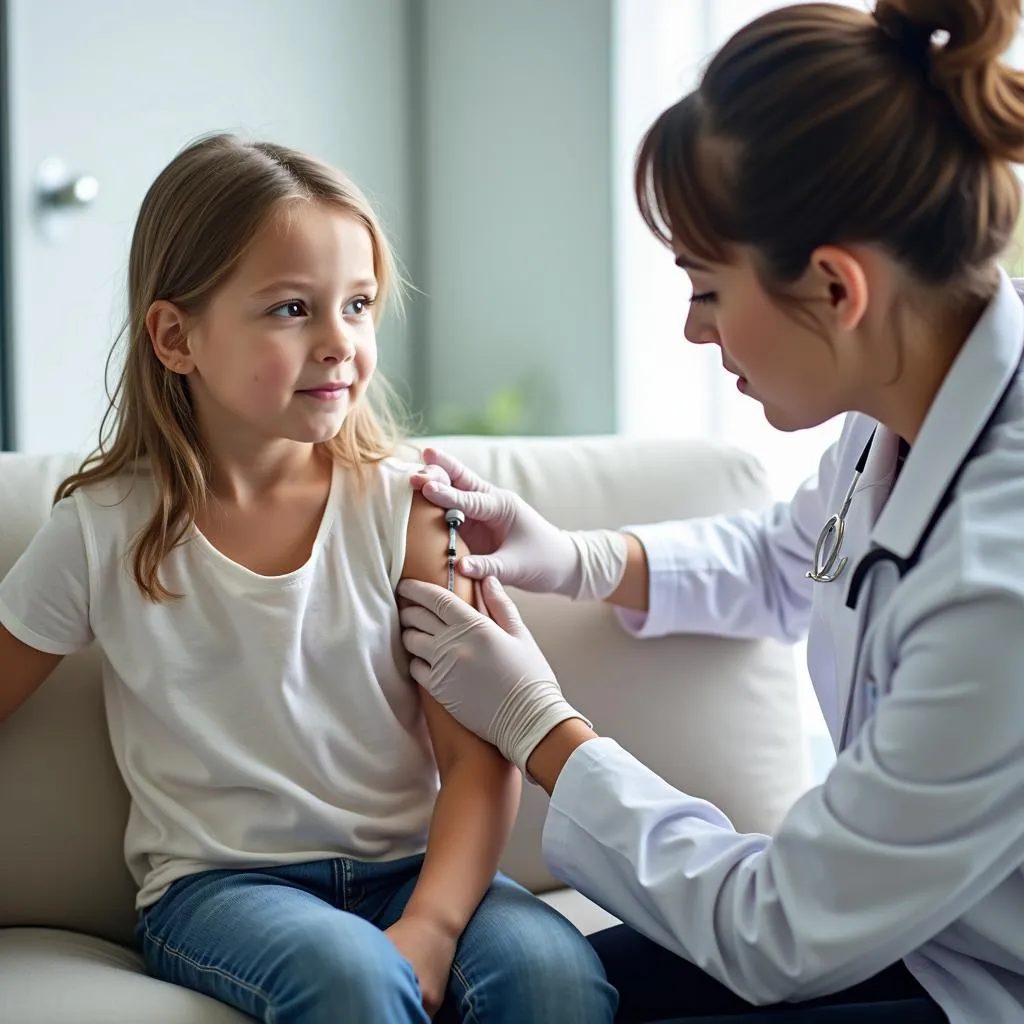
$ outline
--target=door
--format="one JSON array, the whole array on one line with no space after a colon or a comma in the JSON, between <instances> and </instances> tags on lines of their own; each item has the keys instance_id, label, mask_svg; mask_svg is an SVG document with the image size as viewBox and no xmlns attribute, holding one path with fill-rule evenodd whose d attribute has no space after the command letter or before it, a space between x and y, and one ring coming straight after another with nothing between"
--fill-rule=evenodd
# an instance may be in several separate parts
<instances>
[{"instance_id":1,"label":"door","mask_svg":"<svg viewBox=\"0 0 1024 1024\"><path fill-rule=\"evenodd\" d=\"M411 161L409 152L408 13L404 0L182 0L170 4L138 0L7 0L8 111L7 250L9 257L8 329L0 375L7 369L8 447L28 452L87 451L94 446L105 405L104 364L123 319L127 255L134 217L148 185L177 150L199 135L224 129L300 147L344 169L368 192L400 252L409 234ZM406 375L404 334L395 323L381 339L382 368L394 378Z\"/></svg>"}]
</instances>

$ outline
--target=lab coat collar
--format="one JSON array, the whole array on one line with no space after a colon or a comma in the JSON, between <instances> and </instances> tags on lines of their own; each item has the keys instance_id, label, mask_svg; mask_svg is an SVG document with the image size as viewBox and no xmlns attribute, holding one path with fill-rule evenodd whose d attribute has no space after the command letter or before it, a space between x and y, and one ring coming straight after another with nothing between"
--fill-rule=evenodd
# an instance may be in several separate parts
<instances>
[{"instance_id":1,"label":"lab coat collar","mask_svg":"<svg viewBox=\"0 0 1024 1024\"><path fill-rule=\"evenodd\" d=\"M944 491L973 446L1020 365L1024 341L1024 305L1009 277L1001 269L998 289L954 361L933 402L888 501L882 509L872 532L872 542L904 558L909 558L941 500ZM880 426L877 435L889 435L885 440L892 441L890 431Z\"/></svg>"}]
</instances>

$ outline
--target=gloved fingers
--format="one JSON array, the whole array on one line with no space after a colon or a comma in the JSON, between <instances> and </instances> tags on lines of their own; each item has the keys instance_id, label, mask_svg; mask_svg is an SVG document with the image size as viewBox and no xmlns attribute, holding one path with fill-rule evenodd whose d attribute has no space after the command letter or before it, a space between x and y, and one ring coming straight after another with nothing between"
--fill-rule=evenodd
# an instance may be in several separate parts
<instances>
[{"instance_id":1,"label":"gloved fingers","mask_svg":"<svg viewBox=\"0 0 1024 1024\"><path fill-rule=\"evenodd\" d=\"M439 466L446 472L453 486L463 491L488 491L494 489L492 485L474 473L452 456L440 450L433 448L426 448L423 453L424 462L429 465Z\"/></svg>"},{"instance_id":2,"label":"gloved fingers","mask_svg":"<svg viewBox=\"0 0 1024 1024\"><path fill-rule=\"evenodd\" d=\"M447 486L451 483L450 479L446 471L442 467L435 465L425 465L411 475L410 481L414 490L421 490L424 484L431 482Z\"/></svg>"},{"instance_id":3,"label":"gloved fingers","mask_svg":"<svg viewBox=\"0 0 1024 1024\"><path fill-rule=\"evenodd\" d=\"M463 556L458 562L458 567L461 573L469 579L482 580L488 577L494 577L500 580L506 576L506 569L502 560L496 557L476 556Z\"/></svg>"},{"instance_id":4,"label":"gloved fingers","mask_svg":"<svg viewBox=\"0 0 1024 1024\"><path fill-rule=\"evenodd\" d=\"M435 584L413 579L404 579L398 584L397 592L399 596L431 612L447 626L467 625L474 620L483 617L475 609L446 589Z\"/></svg>"},{"instance_id":5,"label":"gloved fingers","mask_svg":"<svg viewBox=\"0 0 1024 1024\"><path fill-rule=\"evenodd\" d=\"M489 613L494 622L506 632L514 636L520 636L527 632L518 608L495 577L490 575L484 582L482 586L483 597Z\"/></svg>"},{"instance_id":6,"label":"gloved fingers","mask_svg":"<svg viewBox=\"0 0 1024 1024\"><path fill-rule=\"evenodd\" d=\"M436 636L448 628L442 620L434 613L419 605L415 605L400 610L399 616L402 627L406 629L413 629L431 636Z\"/></svg>"},{"instance_id":7,"label":"gloved fingers","mask_svg":"<svg viewBox=\"0 0 1024 1024\"><path fill-rule=\"evenodd\" d=\"M429 664L421 659L414 658L410 661L409 670L411 676L417 684L426 688L431 675L431 668Z\"/></svg>"},{"instance_id":8,"label":"gloved fingers","mask_svg":"<svg viewBox=\"0 0 1024 1024\"><path fill-rule=\"evenodd\" d=\"M430 480L423 485L422 492L425 498L439 507L446 509L461 509L469 520L485 522L499 522L505 517L507 501L498 492L466 491Z\"/></svg>"},{"instance_id":9,"label":"gloved fingers","mask_svg":"<svg viewBox=\"0 0 1024 1024\"><path fill-rule=\"evenodd\" d=\"M401 634L401 638L403 645L409 654L415 659L419 659L431 666L436 659L437 649L437 642L435 637L415 629L404 629Z\"/></svg>"}]
</instances>

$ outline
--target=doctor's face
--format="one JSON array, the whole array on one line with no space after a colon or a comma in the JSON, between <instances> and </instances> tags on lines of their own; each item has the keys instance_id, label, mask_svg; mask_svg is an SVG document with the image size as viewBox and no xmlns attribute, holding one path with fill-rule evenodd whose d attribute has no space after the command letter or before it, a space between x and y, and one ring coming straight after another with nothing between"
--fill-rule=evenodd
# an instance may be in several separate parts
<instances>
[{"instance_id":1,"label":"doctor's face","mask_svg":"<svg viewBox=\"0 0 1024 1024\"><path fill-rule=\"evenodd\" d=\"M765 292L746 253L734 264L707 264L690 259L685 253L677 253L677 264L687 271L694 289L684 334L694 344L714 344L719 347L724 368L736 376L739 390L762 404L767 421L780 430L791 431L819 425L850 406L843 382L846 378L837 351L821 328L810 319L814 312L814 295L799 283L793 288L794 305L791 310Z\"/></svg>"}]
</instances>

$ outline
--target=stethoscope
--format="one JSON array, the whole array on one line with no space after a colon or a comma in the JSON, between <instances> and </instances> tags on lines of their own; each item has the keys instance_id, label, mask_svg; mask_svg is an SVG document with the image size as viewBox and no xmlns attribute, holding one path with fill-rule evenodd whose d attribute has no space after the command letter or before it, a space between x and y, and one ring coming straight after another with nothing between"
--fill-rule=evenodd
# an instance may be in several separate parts
<instances>
[{"instance_id":1,"label":"stethoscope","mask_svg":"<svg viewBox=\"0 0 1024 1024\"><path fill-rule=\"evenodd\" d=\"M1014 372L992 411L979 430L966 456L962 459L933 511L910 556L903 557L879 545L872 547L855 567L846 598L846 607L855 611L863 587L871 570L882 561L894 563L901 578L916 565L930 536L953 500L956 488L965 468L976 455L1016 376ZM842 575L848 561L847 556L839 557L844 534L845 519L858 484L866 466L878 427L872 432L856 464L854 475L838 514L831 516L822 529L815 550L813 567L805 576L816 582L832 583ZM847 742L856 687L851 684L847 697L838 747L843 750ZM896 473L897 477L910 448L901 438Z\"/></svg>"},{"instance_id":2,"label":"stethoscope","mask_svg":"<svg viewBox=\"0 0 1024 1024\"><path fill-rule=\"evenodd\" d=\"M989 415L980 428L967 454L961 461L931 515L913 551L905 558L879 545L874 546L862 559L853 572L845 603L849 609L855 610L866 579L873 568L883 561L893 562L901 578L916 565L930 536L953 500L956 488L966 467L979 451L980 447L1017 375L1013 372ZM843 574L849 559L841 554L845 530L845 519L869 457L877 428L871 434L856 464L854 474L839 511L828 519L820 532L815 548L811 570L806 573L806 578L822 583L835 582ZM896 474L910 449L901 438Z\"/></svg>"},{"instance_id":3,"label":"stethoscope","mask_svg":"<svg viewBox=\"0 0 1024 1024\"><path fill-rule=\"evenodd\" d=\"M805 575L808 579L822 583L830 583L835 581L843 574L849 559L845 556L840 557L845 531L845 522L853 497L866 466L871 450L876 430L873 430L856 464L854 474L838 513L833 514L826 522L819 535L814 552L812 567Z\"/></svg>"}]
</instances>

